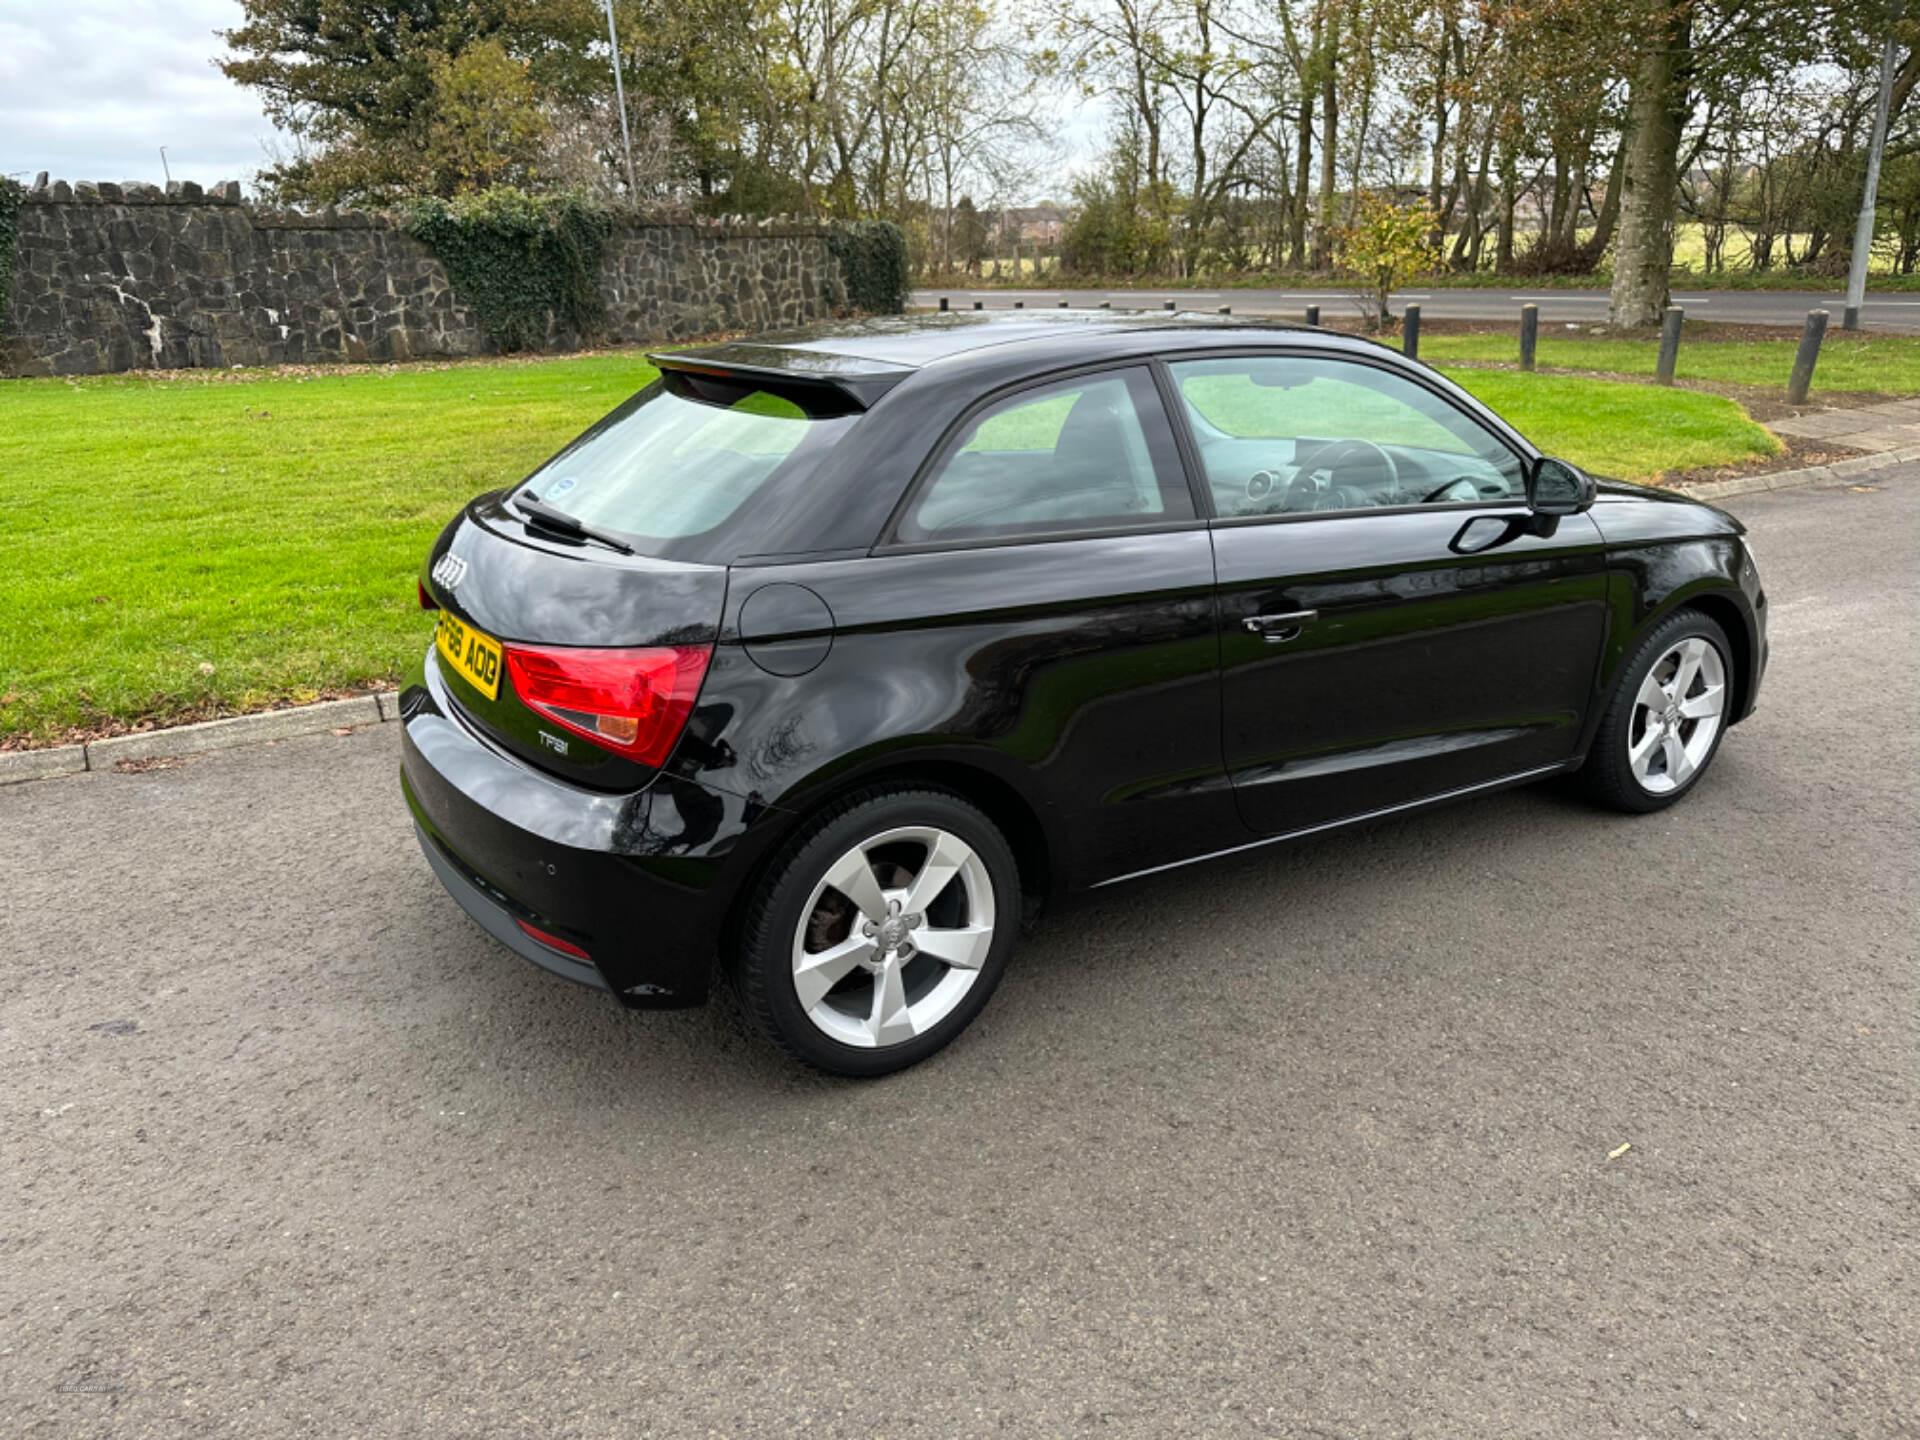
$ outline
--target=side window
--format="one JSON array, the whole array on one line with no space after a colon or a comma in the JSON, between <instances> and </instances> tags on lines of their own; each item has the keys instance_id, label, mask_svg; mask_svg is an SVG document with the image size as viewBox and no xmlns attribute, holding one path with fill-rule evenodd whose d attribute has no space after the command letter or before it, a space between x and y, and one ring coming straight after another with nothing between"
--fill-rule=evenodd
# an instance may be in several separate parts
<instances>
[{"instance_id":1,"label":"side window","mask_svg":"<svg viewBox=\"0 0 1920 1440\"><path fill-rule=\"evenodd\" d=\"M1523 461L1496 436L1434 392L1386 369L1338 359L1269 356L1181 362L1170 366L1200 452L1217 515L1238 516L1518 499L1524 496Z\"/></svg>"},{"instance_id":2,"label":"side window","mask_svg":"<svg viewBox=\"0 0 1920 1440\"><path fill-rule=\"evenodd\" d=\"M1153 524L1194 518L1193 505L1151 375L1145 367L1131 367L1020 391L974 416L949 445L898 528L898 538L907 542L988 538Z\"/></svg>"}]
</instances>

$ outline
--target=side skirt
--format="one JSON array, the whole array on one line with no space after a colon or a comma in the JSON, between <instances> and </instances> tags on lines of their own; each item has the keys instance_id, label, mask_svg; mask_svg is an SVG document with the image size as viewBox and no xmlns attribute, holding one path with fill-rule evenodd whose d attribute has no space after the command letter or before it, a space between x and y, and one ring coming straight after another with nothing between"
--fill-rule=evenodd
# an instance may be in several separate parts
<instances>
[{"instance_id":1,"label":"side skirt","mask_svg":"<svg viewBox=\"0 0 1920 1440\"><path fill-rule=\"evenodd\" d=\"M1390 816L1404 814L1474 795L1511 787L1577 769L1586 759L1583 753L1570 760L1532 769L1496 779L1344 818L1277 834L1210 852L1101 880L1087 888L1096 889L1142 878L1174 869Z\"/></svg>"}]
</instances>

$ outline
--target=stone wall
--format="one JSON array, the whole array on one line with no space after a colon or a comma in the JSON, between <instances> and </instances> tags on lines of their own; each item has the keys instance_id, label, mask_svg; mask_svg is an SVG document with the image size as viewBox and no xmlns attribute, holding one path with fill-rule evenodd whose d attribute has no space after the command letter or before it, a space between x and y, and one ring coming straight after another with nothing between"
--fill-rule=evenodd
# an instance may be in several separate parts
<instances>
[{"instance_id":1,"label":"stone wall","mask_svg":"<svg viewBox=\"0 0 1920 1440\"><path fill-rule=\"evenodd\" d=\"M384 214L327 211L308 213L244 204L237 183L214 187L47 183L43 176L23 199L11 291L0 323L0 366L13 375L83 374L134 369L393 360L486 354L493 348L433 252ZM601 279L608 339L636 343L734 330L763 330L825 318L844 303L844 290L823 227L782 223L646 223L622 220L605 243ZM570 348L579 338L556 332L555 345Z\"/></svg>"}]
</instances>

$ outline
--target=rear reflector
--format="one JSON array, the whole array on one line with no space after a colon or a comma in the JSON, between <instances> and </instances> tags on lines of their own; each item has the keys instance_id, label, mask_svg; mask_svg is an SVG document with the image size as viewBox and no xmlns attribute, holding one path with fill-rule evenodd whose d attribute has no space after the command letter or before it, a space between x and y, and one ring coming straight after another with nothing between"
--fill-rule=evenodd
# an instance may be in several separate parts
<instances>
[{"instance_id":1,"label":"rear reflector","mask_svg":"<svg viewBox=\"0 0 1920 1440\"><path fill-rule=\"evenodd\" d=\"M646 765L658 766L665 761L688 719L710 658L711 646L682 646L627 650L554 648L549 650L508 645L505 658L515 691L529 706L566 729Z\"/></svg>"},{"instance_id":2,"label":"rear reflector","mask_svg":"<svg viewBox=\"0 0 1920 1440\"><path fill-rule=\"evenodd\" d=\"M427 589L423 581L417 581L417 592L420 609L424 611L438 610L440 606Z\"/></svg>"},{"instance_id":3,"label":"rear reflector","mask_svg":"<svg viewBox=\"0 0 1920 1440\"><path fill-rule=\"evenodd\" d=\"M515 916L516 924L531 938L542 945L573 958L590 963L590 957L585 950L567 941L531 925Z\"/></svg>"}]
</instances>

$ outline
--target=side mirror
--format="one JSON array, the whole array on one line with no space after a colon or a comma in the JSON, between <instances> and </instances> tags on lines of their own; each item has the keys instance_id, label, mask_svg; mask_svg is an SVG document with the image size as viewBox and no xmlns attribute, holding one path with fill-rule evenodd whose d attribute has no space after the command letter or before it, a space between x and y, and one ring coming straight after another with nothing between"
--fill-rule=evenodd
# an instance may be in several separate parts
<instances>
[{"instance_id":1,"label":"side mirror","mask_svg":"<svg viewBox=\"0 0 1920 1440\"><path fill-rule=\"evenodd\" d=\"M1541 457L1534 462L1527 475L1526 491L1529 508L1538 516L1555 517L1581 513L1593 506L1597 491L1592 478L1568 462L1548 457Z\"/></svg>"}]
</instances>

